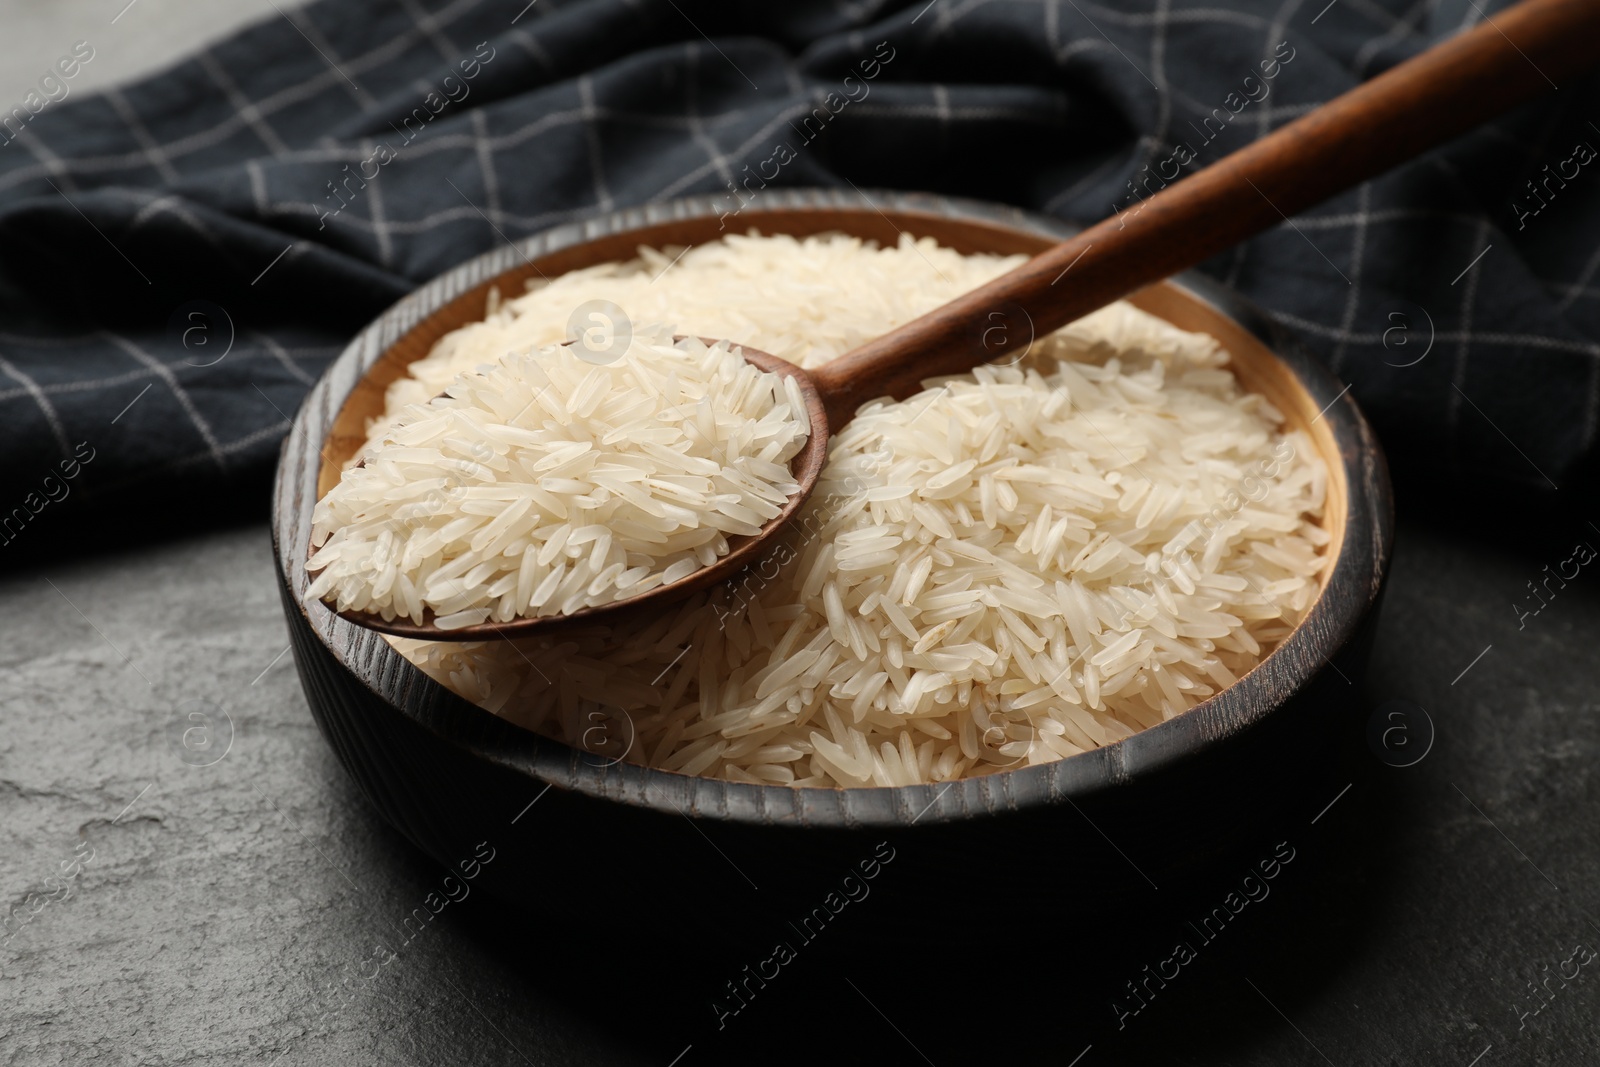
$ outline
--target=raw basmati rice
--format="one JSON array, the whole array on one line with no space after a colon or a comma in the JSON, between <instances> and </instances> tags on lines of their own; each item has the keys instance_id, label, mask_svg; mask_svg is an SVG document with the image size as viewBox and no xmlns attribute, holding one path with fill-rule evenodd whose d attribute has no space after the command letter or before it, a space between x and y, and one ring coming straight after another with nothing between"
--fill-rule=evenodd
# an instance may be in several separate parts
<instances>
[{"instance_id":1,"label":"raw basmati rice","mask_svg":"<svg viewBox=\"0 0 1600 1067\"><path fill-rule=\"evenodd\" d=\"M755 536L797 489L788 465L810 436L805 405L794 379L759 370L727 345L656 332L634 336L613 361L594 364L565 344L503 356L495 364L457 374L443 396L404 406L314 509L308 600L327 598L339 610L349 609L422 623L427 609L442 630L524 616L568 614L672 584L730 552L729 536Z\"/></svg>"},{"instance_id":2,"label":"raw basmati rice","mask_svg":"<svg viewBox=\"0 0 1600 1067\"><path fill-rule=\"evenodd\" d=\"M529 728L592 750L596 762L624 759L675 771L757 783L828 787L928 783L1046 762L1099 747L1171 718L1239 678L1288 635L1316 599L1329 536L1319 524L1328 476L1312 447L1263 397L1241 391L1219 345L1119 302L1039 341L1024 361L942 381L903 402L873 402L834 440L822 481L783 548L737 583L653 612L547 639L453 644L390 639L413 662L464 697ZM389 411L438 391L493 352L558 339L571 308L589 299L613 300L639 321L676 319L679 332L730 338L813 367L1011 268L1021 257L963 256L925 240L881 249L852 238L738 237L694 248L669 269L675 249L567 275L493 308L487 320L448 337L390 392Z\"/></svg>"}]
</instances>

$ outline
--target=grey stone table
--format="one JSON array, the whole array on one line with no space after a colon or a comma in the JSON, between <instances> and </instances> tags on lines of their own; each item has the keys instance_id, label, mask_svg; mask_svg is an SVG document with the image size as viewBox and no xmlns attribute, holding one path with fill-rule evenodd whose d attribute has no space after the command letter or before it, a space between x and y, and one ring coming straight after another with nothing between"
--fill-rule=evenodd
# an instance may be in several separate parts
<instances>
[{"instance_id":1,"label":"grey stone table","mask_svg":"<svg viewBox=\"0 0 1600 1067\"><path fill-rule=\"evenodd\" d=\"M313 726L287 650L263 513L144 546L10 545L0 571L0 1065L255 1064L270 1065L697 1064L763 1062L1182 1064L1209 1067L1563 1064L1600 1063L1600 979L1582 961L1600 948L1599 780L1600 577L1587 568L1519 627L1515 608L1580 539L1600 544L1590 516L1550 514L1536 501L1505 500L1469 516L1402 486L1398 552L1364 700L1389 736L1289 844L1295 859L1174 980L1151 984L1176 932L1217 904L1245 872L1131 899L1122 914L1045 918L992 900L993 939L949 946L950 968L918 969L851 955L847 930L718 1031L709 1005L727 974L715 945L699 960L656 952L647 886L634 916L586 916L582 902L499 901L477 892L447 906L391 957L375 947L440 888L443 873L385 826L348 780ZM0 0L0 84L30 82L36 56L94 35L97 79L123 80L155 67L273 6L269 0ZM1125 993L1130 980L1153 992L1142 1007Z\"/></svg>"},{"instance_id":2,"label":"grey stone table","mask_svg":"<svg viewBox=\"0 0 1600 1067\"><path fill-rule=\"evenodd\" d=\"M386 827L347 779L313 725L289 657L264 523L255 521L127 550L56 551L43 565L0 572L0 899L12 908L0 941L0 1064L642 1064L758 1062L874 1062L1174 1063L1199 1065L1586 1064L1600 1058L1600 979L1586 963L1600 947L1595 648L1600 644L1600 577L1587 568L1519 627L1513 603L1579 540L1600 541L1584 519L1509 507L1470 526L1427 518L1435 503L1403 491L1399 546L1365 697L1374 709L1404 710L1413 748L1390 743L1308 820L1272 887L1136 1013L1124 985L1161 961L1163 936L1213 906L1244 871L1220 872L1217 887L1071 922L1008 913L998 901L993 942L951 946L951 969L907 973L891 960L850 958L847 932L834 955L785 968L784 985L717 1030L708 1005L721 983L694 960L658 958L647 888L636 914L599 921L578 945L545 936L577 917L558 902L505 902L474 893L447 907L393 957L379 959L374 945L439 887L443 873ZM1150 931L1150 938L1096 937L1106 928ZM1437 731L1426 747L1420 705Z\"/></svg>"}]
</instances>

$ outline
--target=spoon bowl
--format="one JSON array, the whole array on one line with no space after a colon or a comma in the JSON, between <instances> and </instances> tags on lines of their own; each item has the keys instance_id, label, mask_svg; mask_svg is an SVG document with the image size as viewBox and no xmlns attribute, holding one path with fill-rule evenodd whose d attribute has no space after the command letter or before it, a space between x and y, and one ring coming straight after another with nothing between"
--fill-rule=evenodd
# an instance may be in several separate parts
<instances>
[{"instance_id":1,"label":"spoon bowl","mask_svg":"<svg viewBox=\"0 0 1600 1067\"><path fill-rule=\"evenodd\" d=\"M503 622L491 621L447 629L435 626L433 609L425 608L421 624L402 617L387 620L377 614L354 610L336 612L342 618L381 633L416 639L442 641L480 641L498 638L525 638L593 624L619 610L651 610L730 579L774 549L781 538L781 532L812 495L827 456L830 429L826 404L811 374L778 356L735 343L732 350L758 369L795 380L805 401L810 430L805 446L790 460L790 469L798 488L785 502L778 514L763 524L760 534L728 537L729 551L715 562L669 584L660 585L638 595L561 614L521 616ZM701 338L709 346L718 339Z\"/></svg>"}]
</instances>

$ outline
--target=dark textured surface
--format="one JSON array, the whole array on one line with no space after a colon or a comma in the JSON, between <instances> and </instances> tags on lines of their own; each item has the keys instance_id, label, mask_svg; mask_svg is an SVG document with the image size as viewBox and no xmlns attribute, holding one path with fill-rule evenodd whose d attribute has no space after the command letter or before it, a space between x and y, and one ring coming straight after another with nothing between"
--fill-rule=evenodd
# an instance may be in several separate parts
<instances>
[{"instance_id":1,"label":"dark textured surface","mask_svg":"<svg viewBox=\"0 0 1600 1067\"><path fill-rule=\"evenodd\" d=\"M724 982L771 949L730 939L698 961L654 952L652 886L638 886L638 914L598 914L581 900L541 900L537 883L520 909L472 891L403 944L402 919L442 888L445 872L407 846L365 805L314 728L287 656L253 682L287 645L265 526L250 526L12 575L0 582L6 641L0 668L0 900L22 902L84 841L95 850L64 899L47 904L0 949L0 1064L140 1063L647 1064L733 1062L770 1042L786 1062L820 1041L848 1062L917 1063L969 1063L985 1034L1023 1062L1078 1062L1220 1065L1472 1063L1589 1064L1600 1044L1600 994L1592 966L1565 987L1554 974L1579 944L1600 950L1596 787L1595 648L1600 639L1600 586L1587 568L1519 632L1512 602L1592 528L1515 501L1468 522L1401 486L1400 537L1369 685L1374 700L1411 699L1431 713L1438 739L1423 761L1401 770L1370 760L1348 794L1288 839L1296 857L1232 923L1119 1031L1112 1000L1131 1006L1122 990L1248 873L1242 868L1153 891L1128 872L1126 908L1106 917L987 899L951 902L979 920L949 940L950 966L908 968L848 954L856 933L895 921L895 866L887 865L872 891L718 1032L710 1004ZM187 766L179 739L194 700L221 706L234 725L233 747L212 767ZM1519 1031L1530 981L1542 978L1555 997ZM539 849L537 805L522 819L514 847ZM398 953L385 966L370 962L380 941ZM548 864L584 863L585 855L545 855ZM706 885L706 910L731 887Z\"/></svg>"}]
</instances>

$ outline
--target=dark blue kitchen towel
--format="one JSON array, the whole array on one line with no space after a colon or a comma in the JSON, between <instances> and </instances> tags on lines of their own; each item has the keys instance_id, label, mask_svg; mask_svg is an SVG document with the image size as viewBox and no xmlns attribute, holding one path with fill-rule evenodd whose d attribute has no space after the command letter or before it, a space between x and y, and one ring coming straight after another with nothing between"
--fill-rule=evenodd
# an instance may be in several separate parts
<instances>
[{"instance_id":1,"label":"dark blue kitchen towel","mask_svg":"<svg viewBox=\"0 0 1600 1067\"><path fill-rule=\"evenodd\" d=\"M74 92L73 81L115 38L93 36L40 59L37 90L0 106L0 507L8 543L32 514L67 514L97 496L185 509L262 491L290 416L319 372L361 326L412 287L467 257L550 225L649 200L718 191L790 136L790 125L845 90L851 101L780 169L772 184L909 188L998 200L1086 223L1126 205L1142 168L1200 167L1503 7L1487 0L915 0L794 0L720 4L684 0L327 0L277 15L140 82L102 93ZM1349 382L1401 469L1557 486L1583 479L1595 448L1600 341L1600 103L1594 80L1569 84L1511 117L1329 203L1205 266L1271 311ZM136 527L147 514L128 506L123 521ZM844 83L870 62L875 78Z\"/></svg>"}]
</instances>

